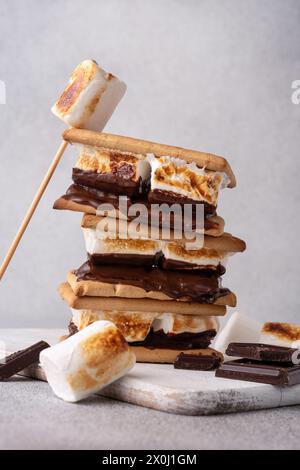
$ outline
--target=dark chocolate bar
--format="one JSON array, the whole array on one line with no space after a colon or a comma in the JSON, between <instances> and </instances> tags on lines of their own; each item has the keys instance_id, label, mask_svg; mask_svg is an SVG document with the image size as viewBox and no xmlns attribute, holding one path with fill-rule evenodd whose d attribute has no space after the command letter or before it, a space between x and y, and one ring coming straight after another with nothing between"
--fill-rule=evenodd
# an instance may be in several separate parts
<instances>
[{"instance_id":1,"label":"dark chocolate bar","mask_svg":"<svg viewBox=\"0 0 300 470\"><path fill-rule=\"evenodd\" d=\"M176 358L174 365L174 369L180 369L195 370L204 371L213 370L219 367L221 362L221 358L216 356L204 355L194 355L190 354L180 353Z\"/></svg>"},{"instance_id":2,"label":"dark chocolate bar","mask_svg":"<svg viewBox=\"0 0 300 470\"><path fill-rule=\"evenodd\" d=\"M4 358L0 362L0 380L4 380L9 378L21 371L27 367L39 361L39 355L41 351L49 347L49 344L44 341L41 341L27 348L14 353Z\"/></svg>"},{"instance_id":3,"label":"dark chocolate bar","mask_svg":"<svg viewBox=\"0 0 300 470\"><path fill-rule=\"evenodd\" d=\"M300 350L295 349L286 347L271 345L256 343L232 343L227 346L226 355L231 356L237 357L241 357L245 359L268 362L273 362L288 363L291 365L295 364L295 359L300 359Z\"/></svg>"},{"instance_id":4,"label":"dark chocolate bar","mask_svg":"<svg viewBox=\"0 0 300 470\"><path fill-rule=\"evenodd\" d=\"M237 360L224 362L216 372L216 377L247 381L268 384L282 386L290 386L300 384L300 366L296 365L291 366L283 363L281 364L256 362L245 359L241 359Z\"/></svg>"}]
</instances>

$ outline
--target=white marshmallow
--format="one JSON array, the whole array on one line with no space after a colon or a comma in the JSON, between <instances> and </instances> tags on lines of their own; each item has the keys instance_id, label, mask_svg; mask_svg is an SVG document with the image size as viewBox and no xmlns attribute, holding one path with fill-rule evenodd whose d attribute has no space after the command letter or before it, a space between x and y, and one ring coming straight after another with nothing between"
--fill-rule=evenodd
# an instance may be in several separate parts
<instances>
[{"instance_id":1,"label":"white marshmallow","mask_svg":"<svg viewBox=\"0 0 300 470\"><path fill-rule=\"evenodd\" d=\"M94 229L83 228L83 230L87 254L101 254L116 253L121 254L154 255L160 251L160 243L149 240L143 240L127 239L121 240L110 238L108 232L101 232ZM99 236L98 238L95 232L98 232Z\"/></svg>"},{"instance_id":2,"label":"white marshmallow","mask_svg":"<svg viewBox=\"0 0 300 470\"><path fill-rule=\"evenodd\" d=\"M96 62L92 60L85 60L78 65L71 76L67 86L61 96L52 108L52 112L69 126L79 128L102 131L126 91L126 85L116 77L100 68Z\"/></svg>"},{"instance_id":3,"label":"white marshmallow","mask_svg":"<svg viewBox=\"0 0 300 470\"><path fill-rule=\"evenodd\" d=\"M239 312L235 312L227 322L224 328L220 332L217 336L214 344L214 348L224 354L229 344L233 342L246 342L255 343L259 342L261 326L261 324L255 320Z\"/></svg>"},{"instance_id":4,"label":"white marshmallow","mask_svg":"<svg viewBox=\"0 0 300 470\"><path fill-rule=\"evenodd\" d=\"M54 393L60 398L66 401L72 402L76 402L85 398L125 375L135 364L135 356L130 350L126 341L120 332L114 324L108 321L98 321L93 323L84 329L63 341L53 346L42 351L40 355L40 362L46 374L49 383Z\"/></svg>"},{"instance_id":5,"label":"white marshmallow","mask_svg":"<svg viewBox=\"0 0 300 470\"><path fill-rule=\"evenodd\" d=\"M210 330L214 330L218 331L219 327L219 321L217 317L202 317L198 315L186 315L180 314L164 313L154 320L152 327L154 331L158 331L163 330L165 334L171 333L174 334L178 334L187 332L192 333L199 333L204 332Z\"/></svg>"}]
</instances>

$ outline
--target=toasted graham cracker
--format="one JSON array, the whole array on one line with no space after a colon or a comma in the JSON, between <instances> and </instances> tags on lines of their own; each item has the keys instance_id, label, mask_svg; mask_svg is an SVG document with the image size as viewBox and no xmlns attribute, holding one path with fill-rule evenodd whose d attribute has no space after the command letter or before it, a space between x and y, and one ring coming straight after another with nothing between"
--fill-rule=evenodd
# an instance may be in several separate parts
<instances>
[{"instance_id":1,"label":"toasted graham cracker","mask_svg":"<svg viewBox=\"0 0 300 470\"><path fill-rule=\"evenodd\" d=\"M226 305L206 304L202 304L195 302L179 302L175 300L160 300L135 298L105 297L88 296L80 297L76 296L69 283L65 282L59 286L59 293L62 299L72 308L80 310L82 309L101 310L117 310L121 312L136 311L144 312L169 313L175 313L211 316L222 316L226 314Z\"/></svg>"},{"instance_id":2,"label":"toasted graham cracker","mask_svg":"<svg viewBox=\"0 0 300 470\"><path fill-rule=\"evenodd\" d=\"M76 296L81 297L89 296L92 297L101 297L135 299L152 299L161 301L186 302L185 298L175 300L160 291L147 291L139 287L122 284L114 284L101 282L97 281L83 280L78 281L75 274L73 272L69 272L67 276L67 280L73 291ZM231 292L230 294L221 297L216 300L215 305L227 305L232 307L236 307L236 298L235 294Z\"/></svg>"},{"instance_id":3,"label":"toasted graham cracker","mask_svg":"<svg viewBox=\"0 0 300 470\"><path fill-rule=\"evenodd\" d=\"M74 201L63 196L62 196L56 200L53 205L53 209L60 210L67 210L71 211L84 213L87 214L96 215L97 211L94 207L87 204L78 203ZM116 215L117 219L121 219L126 220L126 216L116 209L117 210L114 210L112 214L107 213L109 214L106 216L112 216Z\"/></svg>"},{"instance_id":4,"label":"toasted graham cracker","mask_svg":"<svg viewBox=\"0 0 300 470\"><path fill-rule=\"evenodd\" d=\"M175 362L177 356L182 352L185 354L196 355L201 355L219 357L223 362L223 355L219 352L211 348L201 349L180 350L178 349L159 349L157 348L151 349L140 346L129 347L136 356L137 362L152 363L169 363L171 364Z\"/></svg>"},{"instance_id":5,"label":"toasted graham cracker","mask_svg":"<svg viewBox=\"0 0 300 470\"><path fill-rule=\"evenodd\" d=\"M100 133L88 130L71 128L67 130L63 133L63 139L70 143L75 143L113 150L145 155L149 153L159 157L164 156L169 156L182 159L189 163L195 162L200 168L204 167L208 170L225 173L229 179L228 187L232 188L236 186L236 178L229 164L225 158L212 154L158 143L122 136L104 133Z\"/></svg>"}]
</instances>

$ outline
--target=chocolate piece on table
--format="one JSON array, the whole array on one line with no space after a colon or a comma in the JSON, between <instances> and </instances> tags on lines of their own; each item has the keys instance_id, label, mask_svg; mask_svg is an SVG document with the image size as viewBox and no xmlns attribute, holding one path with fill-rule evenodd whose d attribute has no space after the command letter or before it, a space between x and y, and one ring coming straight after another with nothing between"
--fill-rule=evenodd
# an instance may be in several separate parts
<instances>
[{"instance_id":1,"label":"chocolate piece on table","mask_svg":"<svg viewBox=\"0 0 300 470\"><path fill-rule=\"evenodd\" d=\"M247 381L282 386L290 386L300 384L300 366L296 365L291 366L283 363L281 364L256 362L245 359L240 359L238 360L224 362L216 372L216 377Z\"/></svg>"},{"instance_id":2,"label":"chocolate piece on table","mask_svg":"<svg viewBox=\"0 0 300 470\"><path fill-rule=\"evenodd\" d=\"M216 356L201 355L180 353L177 357L173 367L176 369L180 369L195 370L204 371L213 370L219 367L221 362L221 358Z\"/></svg>"},{"instance_id":3,"label":"chocolate piece on table","mask_svg":"<svg viewBox=\"0 0 300 470\"><path fill-rule=\"evenodd\" d=\"M230 343L227 348L226 355L231 356L258 361L288 363L292 365L294 364L293 359L300 359L300 350L297 355L297 349L279 346L257 343Z\"/></svg>"},{"instance_id":4,"label":"chocolate piece on table","mask_svg":"<svg viewBox=\"0 0 300 470\"><path fill-rule=\"evenodd\" d=\"M27 348L14 353L4 358L0 362L0 380L4 380L9 378L33 364L39 361L39 355L41 351L51 346L44 341L41 341Z\"/></svg>"}]
</instances>

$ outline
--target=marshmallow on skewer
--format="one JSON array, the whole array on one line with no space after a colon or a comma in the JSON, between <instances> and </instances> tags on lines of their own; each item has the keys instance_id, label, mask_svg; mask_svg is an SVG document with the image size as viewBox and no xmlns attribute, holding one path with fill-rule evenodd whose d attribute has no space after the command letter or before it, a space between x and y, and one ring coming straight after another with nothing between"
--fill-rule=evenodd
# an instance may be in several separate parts
<instances>
[{"instance_id":1,"label":"marshmallow on skewer","mask_svg":"<svg viewBox=\"0 0 300 470\"><path fill-rule=\"evenodd\" d=\"M135 365L135 356L131 351L126 341L116 326L112 323L108 321L97 321L65 340L51 347L44 350L40 355L40 362L46 374L49 383L54 393L60 398L69 402L77 402L100 390L121 377Z\"/></svg>"},{"instance_id":2,"label":"marshmallow on skewer","mask_svg":"<svg viewBox=\"0 0 300 470\"><path fill-rule=\"evenodd\" d=\"M60 97L52 108L52 112L69 126L72 127L98 131L102 131L126 91L126 85L116 77L100 68L95 60L84 60L75 68L65 89Z\"/></svg>"},{"instance_id":3,"label":"marshmallow on skewer","mask_svg":"<svg viewBox=\"0 0 300 470\"><path fill-rule=\"evenodd\" d=\"M126 85L116 77L100 68L96 62L92 60L85 60L77 66L72 74L68 84L61 96L52 108L52 112L69 126L74 127L98 131L102 131L124 94L126 90ZM68 144L65 140L60 145L48 169L8 251L0 268L0 280L1 280L22 238L39 203L64 153Z\"/></svg>"}]
</instances>

